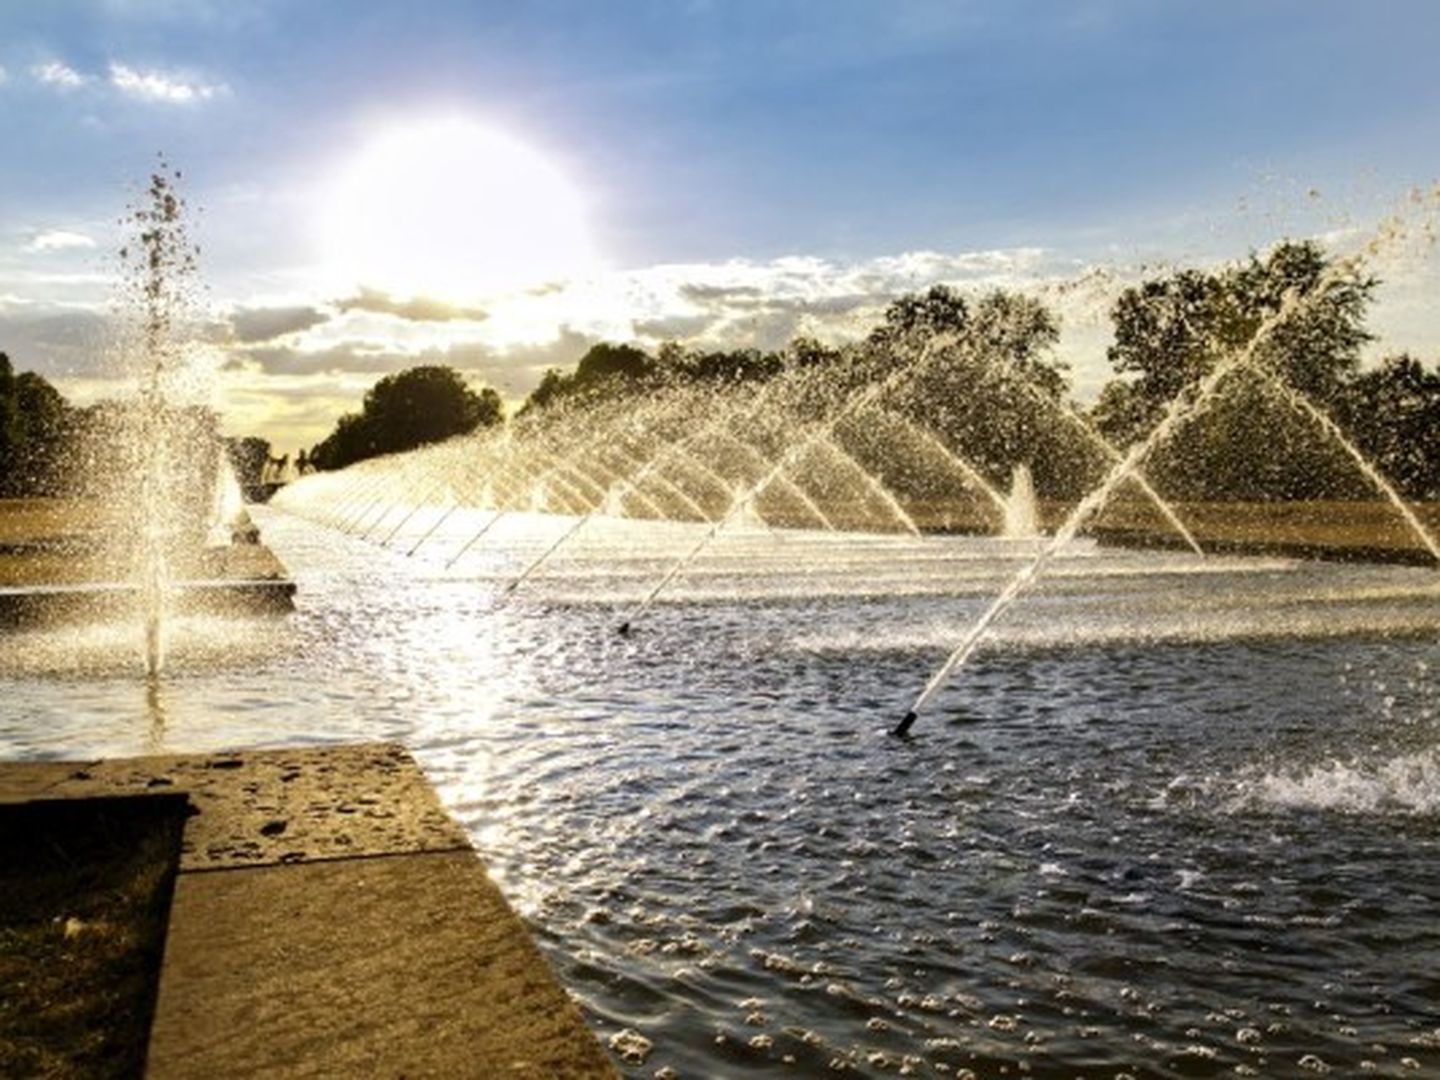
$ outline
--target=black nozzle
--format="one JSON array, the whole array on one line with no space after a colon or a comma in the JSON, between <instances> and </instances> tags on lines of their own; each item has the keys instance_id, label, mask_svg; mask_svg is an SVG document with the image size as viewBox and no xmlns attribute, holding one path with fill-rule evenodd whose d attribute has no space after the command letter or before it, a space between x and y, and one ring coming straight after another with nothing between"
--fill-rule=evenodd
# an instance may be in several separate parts
<instances>
[{"instance_id":1,"label":"black nozzle","mask_svg":"<svg viewBox=\"0 0 1440 1080\"><path fill-rule=\"evenodd\" d=\"M618 625L617 633L622 636L629 636L631 629L631 622L627 620Z\"/></svg>"},{"instance_id":2,"label":"black nozzle","mask_svg":"<svg viewBox=\"0 0 1440 1080\"><path fill-rule=\"evenodd\" d=\"M909 736L910 729L918 718L918 714L914 710L910 710L891 732L894 737L905 738Z\"/></svg>"}]
</instances>

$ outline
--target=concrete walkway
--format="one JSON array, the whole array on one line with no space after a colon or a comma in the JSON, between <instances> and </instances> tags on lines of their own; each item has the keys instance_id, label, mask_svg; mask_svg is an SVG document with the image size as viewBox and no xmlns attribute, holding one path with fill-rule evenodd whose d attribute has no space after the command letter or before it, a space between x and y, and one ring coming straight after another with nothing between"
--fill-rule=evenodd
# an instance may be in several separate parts
<instances>
[{"instance_id":1,"label":"concrete walkway","mask_svg":"<svg viewBox=\"0 0 1440 1080\"><path fill-rule=\"evenodd\" d=\"M0 801L184 792L196 811L186 824L146 1068L150 1077L313 1076L612 1077L615 1070L508 905L487 876L458 824L448 817L413 760L397 745L358 746L140 758L81 763L0 763Z\"/></svg>"}]
</instances>

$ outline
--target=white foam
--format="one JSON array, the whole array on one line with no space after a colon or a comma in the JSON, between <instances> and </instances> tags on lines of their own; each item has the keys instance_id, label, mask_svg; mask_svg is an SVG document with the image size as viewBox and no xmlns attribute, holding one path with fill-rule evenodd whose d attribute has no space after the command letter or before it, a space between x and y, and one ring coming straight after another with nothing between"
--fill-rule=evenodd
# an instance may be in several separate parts
<instances>
[{"instance_id":1,"label":"white foam","mask_svg":"<svg viewBox=\"0 0 1440 1080\"><path fill-rule=\"evenodd\" d=\"M1272 771L1242 781L1237 800L1237 809L1264 807L1291 810L1320 810L1353 813L1397 812L1423 815L1440 811L1440 750L1433 748L1376 761L1335 761L1298 771Z\"/></svg>"}]
</instances>

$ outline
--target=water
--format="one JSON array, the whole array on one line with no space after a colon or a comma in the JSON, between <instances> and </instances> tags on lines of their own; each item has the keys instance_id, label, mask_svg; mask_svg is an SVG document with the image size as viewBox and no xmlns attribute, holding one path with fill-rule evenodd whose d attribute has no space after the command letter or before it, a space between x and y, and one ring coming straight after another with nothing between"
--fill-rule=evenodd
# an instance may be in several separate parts
<instances>
[{"instance_id":1,"label":"water","mask_svg":"<svg viewBox=\"0 0 1440 1080\"><path fill-rule=\"evenodd\" d=\"M1004 526L1001 535L1013 539L1035 538L1040 534L1036 498L1031 473L1027 466L1021 464L1014 467L1010 494L1006 507Z\"/></svg>"},{"instance_id":2,"label":"water","mask_svg":"<svg viewBox=\"0 0 1440 1080\"><path fill-rule=\"evenodd\" d=\"M596 519L502 606L503 586L576 519L513 512L448 572L442 564L490 515L459 509L412 560L274 511L258 515L262 530L300 583L298 612L280 620L177 620L165 677L149 691L133 675L133 627L37 632L11 639L0 664L0 688L19 708L0 718L0 756L41 758L398 738L417 756L604 1041L631 1030L653 1045L629 1075L810 1074L843 1064L862 1074L1202 1075L1247 1068L1263 1076L1321 1070L1419 1076L1440 1070L1440 754L1437 749L1439 583L1433 570L1109 551L1076 541L971 659L964 681L945 688L911 741L883 733L953 640L1034 553L1036 542L733 527L720 535L628 638L614 634L615 620L707 526ZM402 551L435 522L420 513L394 539Z\"/></svg>"}]
</instances>

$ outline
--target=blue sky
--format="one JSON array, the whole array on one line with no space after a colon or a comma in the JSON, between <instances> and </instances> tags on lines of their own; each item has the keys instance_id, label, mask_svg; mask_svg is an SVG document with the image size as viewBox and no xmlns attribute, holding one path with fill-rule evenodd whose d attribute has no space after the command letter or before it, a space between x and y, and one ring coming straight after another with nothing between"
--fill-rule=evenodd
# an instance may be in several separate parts
<instances>
[{"instance_id":1,"label":"blue sky","mask_svg":"<svg viewBox=\"0 0 1440 1080\"><path fill-rule=\"evenodd\" d=\"M259 426L281 442L313 438L376 372L444 356L519 395L549 362L564 362L596 336L651 338L669 331L706 341L773 343L797 328L845 332L824 319L842 311L850 329L897 291L938 279L972 281L1073 272L1087 263L1230 258L1289 234L1316 234L1369 225L1410 188L1440 180L1440 3L1160 2L757 0L366 3L362 0L59 0L0 4L0 128L7 140L0 177L0 349L85 393L100 329L116 219L161 150L185 173L217 319L298 328L270 339L230 335L227 380L232 427ZM346 164L385 130L443 115L467 117L534 147L574 184L609 279L510 310L498 296L450 296L488 312L488 319L405 319L394 304L342 305L344 289L322 275L313 224ZM723 290L774 290L783 300L763 319L716 307ZM1405 347L1433 346L1439 337L1403 310L1393 318ZM1105 374L1082 363L1082 382Z\"/></svg>"}]
</instances>

